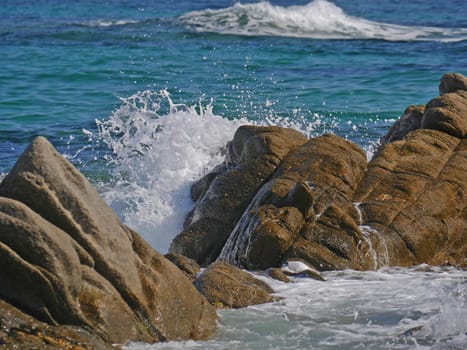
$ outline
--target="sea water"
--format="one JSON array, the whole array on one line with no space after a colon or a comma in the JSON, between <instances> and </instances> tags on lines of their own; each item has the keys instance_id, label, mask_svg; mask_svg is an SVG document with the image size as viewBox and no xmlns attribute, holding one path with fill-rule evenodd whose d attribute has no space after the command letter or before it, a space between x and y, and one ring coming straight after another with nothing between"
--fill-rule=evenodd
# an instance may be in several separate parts
<instances>
[{"instance_id":1,"label":"sea water","mask_svg":"<svg viewBox=\"0 0 467 350\"><path fill-rule=\"evenodd\" d=\"M357 0L271 1L134 1L24 1L0 0L0 180L11 168L19 155L35 136L44 135L87 176L124 222L139 232L156 249L164 254L193 205L188 192L193 182L223 160L225 143L231 139L237 127L243 124L290 126L311 137L330 132L358 143L371 158L376 143L409 104L423 104L436 95L440 76L450 70L467 75L467 5L464 0L406 2ZM156 345L128 343L128 349L312 349L429 349L467 349L466 270L420 266L411 269L385 268L370 272L343 271L325 273L326 282L302 279L286 284L266 279L283 299L279 302L242 309L220 312L219 330L208 342L174 342Z\"/></svg>"}]
</instances>

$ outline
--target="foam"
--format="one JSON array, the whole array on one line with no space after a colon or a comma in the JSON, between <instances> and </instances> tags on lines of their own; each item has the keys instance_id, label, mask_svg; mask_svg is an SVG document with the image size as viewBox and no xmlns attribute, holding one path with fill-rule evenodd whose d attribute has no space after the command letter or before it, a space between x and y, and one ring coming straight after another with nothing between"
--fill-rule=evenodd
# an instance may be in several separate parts
<instances>
[{"instance_id":1,"label":"foam","mask_svg":"<svg viewBox=\"0 0 467 350\"><path fill-rule=\"evenodd\" d=\"M269 283L283 299L274 303L258 305L242 309L220 311L220 330L208 341L195 342L191 341L170 342L150 345L138 343L129 344L123 348L129 350L184 349L336 349L358 349L362 348L383 349L464 349L467 342L467 326L465 322L467 290L467 271L422 265L414 268L387 268L377 271L362 272L349 270L323 273L326 282L304 278L292 279L294 283L284 283L261 276L256 276Z\"/></svg>"},{"instance_id":2,"label":"foam","mask_svg":"<svg viewBox=\"0 0 467 350\"><path fill-rule=\"evenodd\" d=\"M102 28L117 26L122 26L139 23L138 21L134 20L125 19L117 20L97 19L98 20L93 20L84 22L78 24L87 27L104 27Z\"/></svg>"},{"instance_id":3,"label":"foam","mask_svg":"<svg viewBox=\"0 0 467 350\"><path fill-rule=\"evenodd\" d=\"M103 197L122 219L125 223L140 233L153 247L162 252L166 252L173 237L181 231L184 218L193 205L190 196L190 187L193 182L216 165L223 161L223 148L239 126L247 120L229 120L214 114L210 104L194 106L174 104L167 91L154 92L144 91L122 99L122 105L105 121L98 121L99 136L111 149L113 153L109 160L113 173L114 181L101 189Z\"/></svg>"},{"instance_id":4,"label":"foam","mask_svg":"<svg viewBox=\"0 0 467 350\"><path fill-rule=\"evenodd\" d=\"M372 21L348 15L340 8L332 3L325 0L315 0L305 5L284 7L280 6L275 6L266 1L257 3L247 4L237 3L233 6L222 9L213 10L209 9L191 12L180 17L181 21L193 31L250 36L279 36L316 39L374 39L392 41L416 41L423 40L448 42L467 40L467 28L454 29L433 27L399 25Z\"/></svg>"}]
</instances>

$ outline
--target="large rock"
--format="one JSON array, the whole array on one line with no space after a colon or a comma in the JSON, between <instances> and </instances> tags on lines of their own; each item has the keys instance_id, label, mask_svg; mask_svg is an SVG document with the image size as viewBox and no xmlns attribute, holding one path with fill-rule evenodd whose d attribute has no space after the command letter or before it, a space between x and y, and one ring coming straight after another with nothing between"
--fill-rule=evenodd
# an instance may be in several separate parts
<instances>
[{"instance_id":1,"label":"large rock","mask_svg":"<svg viewBox=\"0 0 467 350\"><path fill-rule=\"evenodd\" d=\"M467 78L465 78L462 74L456 73L447 73L442 76L439 86L439 94L442 95L448 93L455 92L459 90L462 90L467 91Z\"/></svg>"},{"instance_id":2,"label":"large rock","mask_svg":"<svg viewBox=\"0 0 467 350\"><path fill-rule=\"evenodd\" d=\"M4 267L0 273L0 297L18 306L24 311L50 324L69 324L91 328L106 341L112 343L124 343L127 339L153 342L173 339L204 338L211 334L215 326L216 312L197 291L179 269L155 251L137 234L121 223L87 180L43 138L39 137L32 142L0 186L0 196L9 197L0 199L0 258Z\"/></svg>"},{"instance_id":3,"label":"large rock","mask_svg":"<svg viewBox=\"0 0 467 350\"><path fill-rule=\"evenodd\" d=\"M467 140L458 138L436 130L417 130L409 135L403 140L388 144L369 164L368 171L356 195L356 200L361 202L360 207L362 214L362 225L371 227L376 236L384 242L384 248L378 254L388 265L441 264L445 263L466 265L467 227L466 205L467 175Z\"/></svg>"},{"instance_id":4,"label":"large rock","mask_svg":"<svg viewBox=\"0 0 467 350\"><path fill-rule=\"evenodd\" d=\"M467 213L466 209L467 173L467 79L459 74L447 74L442 77L440 85L440 97L434 98L426 105L419 129L408 134L399 141L388 144L376 155L368 167L368 171L355 196L356 201L361 202L362 218L361 226L372 227L371 232L379 239L381 249L374 254L390 265L437 264L467 265Z\"/></svg>"},{"instance_id":5,"label":"large rock","mask_svg":"<svg viewBox=\"0 0 467 350\"><path fill-rule=\"evenodd\" d=\"M453 136L460 138L465 138L467 135L467 90L460 90L450 93L446 93L428 102L422 120L421 128L438 130Z\"/></svg>"},{"instance_id":6,"label":"large rock","mask_svg":"<svg viewBox=\"0 0 467 350\"><path fill-rule=\"evenodd\" d=\"M229 235L238 220L258 190L270 177L287 153L291 150L306 142L305 136L294 130L275 127L242 126L237 131L232 141L228 144L225 164L217 168L213 173L208 175L193 187L192 195L198 200L194 209L187 221L184 230L173 241L170 248L170 252L184 255L196 261L202 266L206 266L217 258Z\"/></svg>"},{"instance_id":7,"label":"large rock","mask_svg":"<svg viewBox=\"0 0 467 350\"><path fill-rule=\"evenodd\" d=\"M425 105L408 106L403 114L394 124L386 135L382 137L380 141L381 145L384 145L391 142L403 139L408 133L417 129L421 128L423 114L425 109Z\"/></svg>"},{"instance_id":8,"label":"large rock","mask_svg":"<svg viewBox=\"0 0 467 350\"><path fill-rule=\"evenodd\" d=\"M246 269L264 269L280 266L288 259L300 259L318 270L352 269L374 269L387 265L408 266L423 263L467 266L467 211L466 207L467 169L466 139L467 131L467 92L465 88L465 78L457 73L443 76L440 88L442 95L432 100L425 106L410 107L383 141L385 142L367 167L365 153L353 144L334 135L325 135L289 149L271 176L259 188L247 207L242 204L236 213L242 211L241 217L222 227L222 238L228 228L232 230L224 244L216 238L216 246L224 245L218 259ZM242 182L237 182L237 176L223 173L229 185L222 194L234 202ZM212 235L216 235L218 228L213 226Z\"/></svg>"},{"instance_id":9,"label":"large rock","mask_svg":"<svg viewBox=\"0 0 467 350\"><path fill-rule=\"evenodd\" d=\"M0 349L6 349L27 350L36 349L59 350L65 349L70 350L107 350L118 349L118 346L109 344L105 342L98 336L92 332L81 327L71 326L52 326L46 323L41 322L22 312L13 306L1 300L0 301Z\"/></svg>"},{"instance_id":10,"label":"large rock","mask_svg":"<svg viewBox=\"0 0 467 350\"><path fill-rule=\"evenodd\" d=\"M252 275L238 268L223 262L215 262L205 269L199 277L195 280L195 285L198 289L212 304L218 308L240 308L263 303L271 302L277 299L270 294L274 291L266 283L253 277Z\"/></svg>"},{"instance_id":11,"label":"large rock","mask_svg":"<svg viewBox=\"0 0 467 350\"><path fill-rule=\"evenodd\" d=\"M219 258L235 265L250 269L264 269L275 266L281 266L285 258L301 258L318 269L325 270L350 266L354 268L362 268L366 263L366 259L361 259L357 244L366 245L356 222L358 216L353 204L353 194L363 176L366 166L366 154L355 145L335 135L325 135L313 139L289 153L284 159L270 181L263 186L241 218L227 241ZM322 252L309 256L299 253L302 245L312 245Z\"/></svg>"}]
</instances>

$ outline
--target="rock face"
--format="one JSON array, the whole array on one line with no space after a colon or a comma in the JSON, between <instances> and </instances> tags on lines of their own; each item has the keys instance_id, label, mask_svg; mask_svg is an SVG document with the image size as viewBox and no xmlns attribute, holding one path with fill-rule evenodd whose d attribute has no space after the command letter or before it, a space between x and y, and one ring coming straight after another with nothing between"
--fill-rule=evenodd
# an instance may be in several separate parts
<instances>
[{"instance_id":1,"label":"rock face","mask_svg":"<svg viewBox=\"0 0 467 350\"><path fill-rule=\"evenodd\" d=\"M72 326L54 326L41 322L22 312L13 306L1 300L0 301L0 349L13 349L22 350L41 349L60 350L64 349L71 350L111 350L116 348L105 342L97 335L83 328Z\"/></svg>"},{"instance_id":2,"label":"rock face","mask_svg":"<svg viewBox=\"0 0 467 350\"><path fill-rule=\"evenodd\" d=\"M462 90L467 92L467 78L460 74L456 73L447 73L442 76L439 86L439 91L440 95L444 95L444 94L458 91Z\"/></svg>"},{"instance_id":3,"label":"rock face","mask_svg":"<svg viewBox=\"0 0 467 350\"><path fill-rule=\"evenodd\" d=\"M195 281L195 286L212 304L218 308L240 308L248 306L270 302L276 299L270 294L274 291L265 283L255 278L250 274L224 262L215 262L208 267Z\"/></svg>"},{"instance_id":4,"label":"rock face","mask_svg":"<svg viewBox=\"0 0 467 350\"><path fill-rule=\"evenodd\" d=\"M419 105L415 106L410 106L405 110L403 114L396 122L392 127L388 133L381 139L381 144L384 145L391 142L403 139L408 133L414 130L421 128L422 119L425 108L425 105Z\"/></svg>"},{"instance_id":5,"label":"rock face","mask_svg":"<svg viewBox=\"0 0 467 350\"><path fill-rule=\"evenodd\" d=\"M264 269L274 266L281 266L285 257L294 257L303 258L302 247L318 250L320 254L315 254L316 259L310 263L314 266L318 265L323 269L334 269L352 265L355 269L360 267L358 252L355 247L359 240L363 240L354 221L357 215L352 204L352 196L366 169L366 155L357 146L334 135L325 135L311 140L289 153L275 172L272 179L261 188L229 237L218 259L249 269Z\"/></svg>"},{"instance_id":6,"label":"rock face","mask_svg":"<svg viewBox=\"0 0 467 350\"><path fill-rule=\"evenodd\" d=\"M174 339L205 338L214 330L216 317L214 310L196 290L178 268L152 249L138 234L122 224L85 178L43 138L38 137L26 150L0 186L0 263L3 267L0 273L0 297L43 322L53 325L66 324L93 329L105 342L121 344L128 340L153 342Z\"/></svg>"},{"instance_id":7,"label":"rock face","mask_svg":"<svg viewBox=\"0 0 467 350\"><path fill-rule=\"evenodd\" d=\"M170 248L170 252L184 255L196 261L202 266L206 266L217 258L231 231L257 191L270 177L289 150L297 147L305 142L306 138L300 133L293 130L276 127L264 127L242 126L237 131L232 141L227 146L226 162L208 175L193 187L192 193L197 204L193 211L186 221L185 229L173 241Z\"/></svg>"},{"instance_id":8,"label":"rock face","mask_svg":"<svg viewBox=\"0 0 467 350\"><path fill-rule=\"evenodd\" d=\"M198 185L194 192L203 193L194 210L194 215L189 219L188 231L194 232L197 222L207 217L223 216L223 210L229 213L228 224L211 225L202 229L203 245L212 238L216 248L211 250L197 250L196 260L209 262L219 253L218 260L249 269L264 269L281 266L288 259L298 259L319 270L352 269L374 269L386 265L410 266L423 263L467 266L467 211L466 206L467 176L467 80L461 74L446 74L441 80L439 97L433 99L425 106L413 106L408 108L401 118L384 138L382 147L368 165L364 152L355 145L334 135L324 135L305 142L301 140L290 147L271 144L284 138L269 139L268 148L284 150L269 166L268 175L251 185L250 177L244 178L227 166L206 176L202 182L206 188L200 192ZM192 254L186 230L176 240L172 247L183 254ZM234 139L236 149L243 149L238 144L263 133L263 128L248 127L248 138ZM221 197L228 198L235 206L221 204L214 210L208 205ZM243 187L248 188L248 196L238 192ZM218 182L229 185L218 191ZM285 133L276 129L275 133Z\"/></svg>"}]
</instances>

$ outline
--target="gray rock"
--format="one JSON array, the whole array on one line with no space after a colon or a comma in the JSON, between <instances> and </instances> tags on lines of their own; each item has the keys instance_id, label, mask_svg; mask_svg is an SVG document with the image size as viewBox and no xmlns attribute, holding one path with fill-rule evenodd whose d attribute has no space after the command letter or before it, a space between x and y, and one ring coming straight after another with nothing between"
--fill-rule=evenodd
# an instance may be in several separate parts
<instances>
[{"instance_id":1,"label":"gray rock","mask_svg":"<svg viewBox=\"0 0 467 350\"><path fill-rule=\"evenodd\" d=\"M462 90L467 91L467 80L462 74L456 73L447 73L442 76L439 86L439 91L440 95L442 95L448 93L455 92L459 90Z\"/></svg>"},{"instance_id":2,"label":"gray rock","mask_svg":"<svg viewBox=\"0 0 467 350\"><path fill-rule=\"evenodd\" d=\"M89 182L63 157L52 146L46 139L40 137L35 139L25 151L11 171L0 185L0 195L12 199L2 199L0 229L1 258L10 267L1 271L0 297L14 301L25 311L51 324L72 324L93 329L105 340L111 343L119 343L129 340L154 342L172 339L205 338L215 329L216 316L214 310L196 290L180 270L155 251L136 233L124 225L104 202Z\"/></svg>"}]
</instances>

